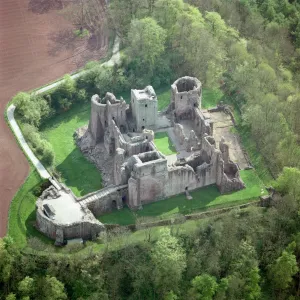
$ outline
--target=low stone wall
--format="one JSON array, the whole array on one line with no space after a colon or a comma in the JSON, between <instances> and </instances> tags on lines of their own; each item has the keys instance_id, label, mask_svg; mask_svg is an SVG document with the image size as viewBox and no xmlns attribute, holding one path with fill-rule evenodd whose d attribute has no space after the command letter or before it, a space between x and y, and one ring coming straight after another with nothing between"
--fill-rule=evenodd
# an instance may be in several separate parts
<instances>
[{"instance_id":1,"label":"low stone wall","mask_svg":"<svg viewBox=\"0 0 300 300\"><path fill-rule=\"evenodd\" d=\"M81 238L87 240L91 239L95 237L100 233L105 230L105 226L97 220L94 217L88 210L86 216L82 221L70 224L60 224L49 218L44 214L42 207L38 203L37 208L36 221L36 225L37 229L51 239L56 240L56 245L63 245L64 241L70 239Z\"/></svg>"}]
</instances>

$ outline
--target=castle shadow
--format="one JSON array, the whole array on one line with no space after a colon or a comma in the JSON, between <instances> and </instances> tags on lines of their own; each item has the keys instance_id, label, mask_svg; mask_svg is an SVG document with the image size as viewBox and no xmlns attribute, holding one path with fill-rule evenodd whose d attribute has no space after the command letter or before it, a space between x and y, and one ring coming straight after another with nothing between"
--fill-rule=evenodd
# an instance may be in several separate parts
<instances>
[{"instance_id":1,"label":"castle shadow","mask_svg":"<svg viewBox=\"0 0 300 300\"><path fill-rule=\"evenodd\" d=\"M56 168L59 173L60 171L63 181L67 187L72 189L73 192L78 195L79 194L82 196L87 194L98 190L102 188L102 180L100 171L96 167L93 163L89 162L83 155L80 150L76 147Z\"/></svg>"}]
</instances>

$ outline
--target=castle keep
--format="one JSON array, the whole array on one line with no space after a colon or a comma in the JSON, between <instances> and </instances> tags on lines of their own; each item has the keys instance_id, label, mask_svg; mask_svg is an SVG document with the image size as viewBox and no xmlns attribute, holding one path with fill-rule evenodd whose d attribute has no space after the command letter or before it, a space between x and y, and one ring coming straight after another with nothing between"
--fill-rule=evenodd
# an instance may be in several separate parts
<instances>
[{"instance_id":1,"label":"castle keep","mask_svg":"<svg viewBox=\"0 0 300 300\"><path fill-rule=\"evenodd\" d=\"M105 230L105 226L94 218L115 208L121 209L125 205L132 209L142 209L143 205L154 201L158 201L185 192L186 198L194 201L188 192L208 185L216 184L221 193L225 193L245 188L239 174L239 166L230 159L229 146L223 138L216 140L214 136L214 127L210 112L201 109L202 95L202 85L198 79L190 77L184 77L175 81L171 87L171 100L168 109L164 112L157 112L158 100L153 88L149 86L142 90L132 90L130 105L122 99L118 99L112 94L108 92L102 100L98 95L94 95L91 100L91 115L88 127L82 128L77 131L76 138L77 145L86 156L97 165L104 175L104 183L107 187L99 191L78 199L64 186L60 184L60 189L51 186L52 195L47 189L37 202L38 213L37 220L38 229L57 241L57 234L60 240L77 237L90 238ZM157 149L154 138L156 132L166 132L175 147L177 154L165 155ZM60 198L67 199L74 211L80 208L72 217L72 224L64 225L63 217L55 218L60 205L53 206L58 201L50 200Z\"/></svg>"}]
</instances>

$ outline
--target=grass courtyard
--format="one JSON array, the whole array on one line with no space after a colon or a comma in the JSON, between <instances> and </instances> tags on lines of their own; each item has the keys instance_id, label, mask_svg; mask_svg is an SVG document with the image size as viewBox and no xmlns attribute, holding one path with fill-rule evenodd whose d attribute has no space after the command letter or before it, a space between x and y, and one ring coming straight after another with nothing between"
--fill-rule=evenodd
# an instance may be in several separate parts
<instances>
[{"instance_id":1,"label":"grass courtyard","mask_svg":"<svg viewBox=\"0 0 300 300\"><path fill-rule=\"evenodd\" d=\"M143 210L133 212L126 208L99 217L100 221L107 224L116 224L125 225L134 224L138 218L147 218L164 219L176 214L188 214L193 212L206 210L213 207L216 208L226 207L246 203L259 198L258 197L267 193L262 182L254 170L242 170L240 173L243 180L247 188L245 189L228 194L221 195L215 185L209 186L190 192L193 198L192 200L188 201L184 194L178 195L165 200L160 201L149 204L143 206Z\"/></svg>"},{"instance_id":2,"label":"grass courtyard","mask_svg":"<svg viewBox=\"0 0 300 300\"><path fill-rule=\"evenodd\" d=\"M155 135L154 141L155 145L160 152L165 155L169 155L176 154L176 149L171 140L167 132L156 132Z\"/></svg>"}]
</instances>

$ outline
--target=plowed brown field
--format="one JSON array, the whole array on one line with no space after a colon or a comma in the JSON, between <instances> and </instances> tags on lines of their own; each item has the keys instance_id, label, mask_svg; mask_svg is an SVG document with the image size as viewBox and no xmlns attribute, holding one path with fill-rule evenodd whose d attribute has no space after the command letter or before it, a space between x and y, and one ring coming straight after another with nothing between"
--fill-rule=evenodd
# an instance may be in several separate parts
<instances>
[{"instance_id":1,"label":"plowed brown field","mask_svg":"<svg viewBox=\"0 0 300 300\"><path fill-rule=\"evenodd\" d=\"M7 219L10 202L28 174L29 168L28 162L16 142L14 137L4 119L4 115L7 102L19 91L27 91L41 86L77 69L82 66L89 60L102 58L107 50L108 39L105 33L96 44L93 38L80 39L75 37L73 33L74 28L61 14L63 7L62 0L0 0L0 109L1 113L0 124L0 238L6 234Z\"/></svg>"}]
</instances>

